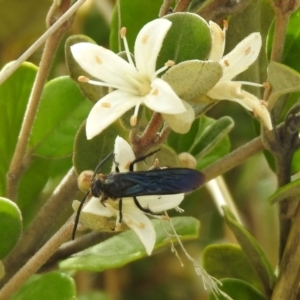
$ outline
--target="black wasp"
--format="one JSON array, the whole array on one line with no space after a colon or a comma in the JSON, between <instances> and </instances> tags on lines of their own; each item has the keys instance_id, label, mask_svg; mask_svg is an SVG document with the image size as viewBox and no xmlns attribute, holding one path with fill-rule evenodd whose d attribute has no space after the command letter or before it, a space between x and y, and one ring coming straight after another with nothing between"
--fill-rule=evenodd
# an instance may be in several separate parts
<instances>
[{"instance_id":1,"label":"black wasp","mask_svg":"<svg viewBox=\"0 0 300 300\"><path fill-rule=\"evenodd\" d=\"M72 237L74 239L78 223L81 210L86 199L91 196L100 197L100 202L104 203L108 198L112 199L119 200L120 223L122 220L122 198L127 197L132 197L137 207L142 211L149 214L156 215L148 208L142 207L136 197L138 196L155 195L169 195L173 194L186 193L194 190L201 186L205 182L204 174L194 169L184 168L157 168L145 171L134 171L134 166L136 163L144 160L158 151L156 150L144 156L137 158L129 164L129 172L119 172L118 163L116 162L116 171L107 175L101 174L97 174L97 172L103 163L115 154L111 153L99 163L95 170L90 189L82 201L77 211Z\"/></svg>"}]
</instances>

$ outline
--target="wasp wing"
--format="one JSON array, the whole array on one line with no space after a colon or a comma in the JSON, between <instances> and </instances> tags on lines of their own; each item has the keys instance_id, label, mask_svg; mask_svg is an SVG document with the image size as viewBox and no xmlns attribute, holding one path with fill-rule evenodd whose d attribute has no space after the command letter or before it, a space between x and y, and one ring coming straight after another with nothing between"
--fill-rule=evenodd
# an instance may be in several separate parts
<instances>
[{"instance_id":1,"label":"wasp wing","mask_svg":"<svg viewBox=\"0 0 300 300\"><path fill-rule=\"evenodd\" d=\"M117 197L141 196L146 195L163 195L183 193L189 192L201 186L205 182L204 174L194 169L182 168L167 168L163 169L158 169L146 171L141 171L121 173L113 173L114 181L119 183L118 189L114 191L114 195Z\"/></svg>"}]
</instances>

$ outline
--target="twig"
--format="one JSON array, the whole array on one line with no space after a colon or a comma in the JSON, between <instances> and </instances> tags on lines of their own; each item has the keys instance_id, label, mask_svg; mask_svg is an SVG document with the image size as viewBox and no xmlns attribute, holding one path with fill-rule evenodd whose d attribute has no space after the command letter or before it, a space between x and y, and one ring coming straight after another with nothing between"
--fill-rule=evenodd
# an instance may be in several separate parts
<instances>
[{"instance_id":1,"label":"twig","mask_svg":"<svg viewBox=\"0 0 300 300\"><path fill-rule=\"evenodd\" d=\"M28 103L24 117L15 151L11 162L7 176L6 193L7 198L13 201L16 201L17 188L20 177L23 171L23 161L26 154L27 146L28 141L41 97L42 92L49 73L54 56L59 44L60 40L71 25L71 21L67 23L65 19L59 22L60 25L52 35L47 34L48 39L47 39L36 78L34 84ZM60 7L57 7L55 1L50 9L47 18L50 24L51 23L55 22L54 25L58 22L57 19L65 8L66 3L62 2ZM69 13L67 17L71 17Z\"/></svg>"},{"instance_id":2,"label":"twig","mask_svg":"<svg viewBox=\"0 0 300 300\"><path fill-rule=\"evenodd\" d=\"M292 300L296 298L298 292L300 277L299 267L300 247L300 230L299 232L300 224L300 207L299 204L297 209L286 245L285 250L280 266L280 271L279 276L274 289L273 294L271 300L278 300L287 299Z\"/></svg>"},{"instance_id":3,"label":"twig","mask_svg":"<svg viewBox=\"0 0 300 300\"><path fill-rule=\"evenodd\" d=\"M69 10L65 12L59 20L55 23L28 49L6 70L0 75L0 85L11 75L13 74L15 70L43 44L49 36L53 34L68 18L73 15L86 0L78 0Z\"/></svg>"},{"instance_id":4,"label":"twig","mask_svg":"<svg viewBox=\"0 0 300 300\"><path fill-rule=\"evenodd\" d=\"M11 298L27 279L37 271L62 244L70 238L74 223L72 216L52 238L22 267L8 283L4 286L0 292L0 300L7 300Z\"/></svg>"},{"instance_id":5,"label":"twig","mask_svg":"<svg viewBox=\"0 0 300 300\"><path fill-rule=\"evenodd\" d=\"M70 203L71 198L78 192L77 181L77 177L73 168L72 168L57 187L52 196L47 201L30 225L30 226L24 233L11 253L6 258L4 261L6 272L5 276L1 281L1 286L10 279L17 270L39 249L45 240L47 234L53 227L57 220L65 210L65 209Z\"/></svg>"},{"instance_id":6,"label":"twig","mask_svg":"<svg viewBox=\"0 0 300 300\"><path fill-rule=\"evenodd\" d=\"M78 238L77 237L75 241L70 241L62 245L55 253L42 267L39 271L45 272L46 271L53 267L59 260L64 259L68 257L73 254L95 245L106 240L112 236L117 234L120 233L116 231L106 232L97 232L93 231Z\"/></svg>"},{"instance_id":7,"label":"twig","mask_svg":"<svg viewBox=\"0 0 300 300\"><path fill-rule=\"evenodd\" d=\"M202 171L205 175L206 182L218 176L223 174L233 168L244 162L245 160L264 149L262 142L260 137L258 137L228 154L206 168Z\"/></svg>"},{"instance_id":8,"label":"twig","mask_svg":"<svg viewBox=\"0 0 300 300\"><path fill-rule=\"evenodd\" d=\"M172 3L173 3L173 0L164 0L159 12L159 17L162 17L168 14L170 8Z\"/></svg>"}]
</instances>

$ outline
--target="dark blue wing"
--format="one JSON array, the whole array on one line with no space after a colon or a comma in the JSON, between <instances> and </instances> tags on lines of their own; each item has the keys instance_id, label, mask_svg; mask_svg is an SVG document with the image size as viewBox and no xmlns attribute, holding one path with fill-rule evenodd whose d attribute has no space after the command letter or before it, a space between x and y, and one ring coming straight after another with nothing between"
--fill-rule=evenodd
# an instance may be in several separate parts
<instances>
[{"instance_id":1,"label":"dark blue wing","mask_svg":"<svg viewBox=\"0 0 300 300\"><path fill-rule=\"evenodd\" d=\"M162 195L184 193L189 192L201 186L204 182L204 174L194 169L182 168L167 168L163 169L159 169L146 171L141 171L121 173L114 173L113 177L114 182L119 184L118 188L114 191L114 196L118 197L150 195Z\"/></svg>"}]
</instances>

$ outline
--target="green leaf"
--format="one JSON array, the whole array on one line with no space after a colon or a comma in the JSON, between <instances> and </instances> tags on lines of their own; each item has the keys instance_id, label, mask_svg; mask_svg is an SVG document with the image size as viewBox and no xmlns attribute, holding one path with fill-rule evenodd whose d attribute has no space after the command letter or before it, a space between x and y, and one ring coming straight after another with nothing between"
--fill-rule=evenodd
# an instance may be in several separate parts
<instances>
[{"instance_id":1,"label":"green leaf","mask_svg":"<svg viewBox=\"0 0 300 300\"><path fill-rule=\"evenodd\" d=\"M300 74L293 69L283 64L273 61L271 61L268 67L268 77L270 82L272 86L272 92L270 96L271 100L270 101L276 100L279 96L290 93L295 92L300 92Z\"/></svg>"},{"instance_id":2,"label":"green leaf","mask_svg":"<svg viewBox=\"0 0 300 300\"><path fill-rule=\"evenodd\" d=\"M111 26L110 45L110 49L116 53L120 52L122 47L124 51L122 41L120 46L119 44L120 36L119 32L120 28L125 27L127 28L126 37L129 45L129 49L132 50L134 49L134 43L138 33L143 26L150 21L154 19L158 18L159 10L162 4L161 0L120 0L120 11L121 17L120 19L118 15L118 10L116 4L112 18ZM121 18L121 23L121 24L118 23Z\"/></svg>"},{"instance_id":3,"label":"green leaf","mask_svg":"<svg viewBox=\"0 0 300 300\"><path fill-rule=\"evenodd\" d=\"M104 130L98 135L91 140L87 140L86 135L85 126L85 122L84 122L77 133L75 140L73 158L73 164L78 175L83 171L88 170L94 170L101 160L114 150L114 146L115 140L118 135L124 138L125 134L125 130L121 126L119 122L114 123ZM101 169L101 173L110 173L111 169L112 161L105 163Z\"/></svg>"},{"instance_id":4,"label":"green leaf","mask_svg":"<svg viewBox=\"0 0 300 300\"><path fill-rule=\"evenodd\" d=\"M65 274L60 272L52 272L47 274L39 276L35 276L25 283L15 296L13 296L11 300L31 300L35 299L52 300L74 300L76 296L76 291L75 284L72 278Z\"/></svg>"},{"instance_id":5,"label":"green leaf","mask_svg":"<svg viewBox=\"0 0 300 300\"><path fill-rule=\"evenodd\" d=\"M164 17L172 22L172 25L167 34L163 42L163 44L157 60L156 65L157 69L163 67L168 60L171 60L178 64L183 61L196 59L201 60L206 60L210 54L212 42L210 29L206 21L198 15L190 13L176 13L167 15Z\"/></svg>"},{"instance_id":6,"label":"green leaf","mask_svg":"<svg viewBox=\"0 0 300 300\"><path fill-rule=\"evenodd\" d=\"M263 286L265 291L269 293L272 289L273 285L275 282L276 278L273 271L271 266L265 254L258 243L251 234L247 231L245 227L236 221L234 217L228 208L224 206L223 208L225 215L225 219L227 224L234 234L239 243L243 250L247 258L257 273Z\"/></svg>"},{"instance_id":7,"label":"green leaf","mask_svg":"<svg viewBox=\"0 0 300 300\"><path fill-rule=\"evenodd\" d=\"M39 197L41 192L47 183L50 176L52 160L41 157L33 157L28 167L22 175L18 188L18 203L19 207L22 212L24 227L26 228L28 224L28 221L32 219L36 213L37 209L41 204Z\"/></svg>"},{"instance_id":8,"label":"green leaf","mask_svg":"<svg viewBox=\"0 0 300 300\"><path fill-rule=\"evenodd\" d=\"M250 284L256 288L262 291L262 287L261 283L257 274L247 259L241 248L239 246L232 244L221 244L219 245L210 245L205 248L203 252L203 266L206 271L212 276L218 279L231 278L239 279L244 281Z\"/></svg>"},{"instance_id":9,"label":"green leaf","mask_svg":"<svg viewBox=\"0 0 300 300\"><path fill-rule=\"evenodd\" d=\"M298 200L299 196L300 188L300 179L297 179L292 182L285 185L277 189L276 192L269 197L269 202L273 204L289 198L291 201L294 200Z\"/></svg>"},{"instance_id":10,"label":"green leaf","mask_svg":"<svg viewBox=\"0 0 300 300\"><path fill-rule=\"evenodd\" d=\"M226 279L220 280L220 281L222 285L220 289L234 300L266 300L266 298L258 291L252 286L248 283L241 280L228 278ZM211 294L209 298L209 300L228 300L228 298L223 297L225 296L219 295L218 295L217 299L215 296Z\"/></svg>"},{"instance_id":11,"label":"green leaf","mask_svg":"<svg viewBox=\"0 0 300 300\"><path fill-rule=\"evenodd\" d=\"M75 135L81 124L86 118L93 105L83 97L76 85L69 77L60 77L48 82L45 87L43 93L37 116L35 120L30 138L29 145L30 149L33 153L41 156L54 158L66 156L71 154L73 150L74 139Z\"/></svg>"},{"instance_id":12,"label":"green leaf","mask_svg":"<svg viewBox=\"0 0 300 300\"><path fill-rule=\"evenodd\" d=\"M204 128L200 128L196 137L195 138L195 142L191 148L191 153L195 155L198 159L203 157L213 149L221 140L225 138L234 126L234 121L230 117L224 116L226 117L222 117Z\"/></svg>"},{"instance_id":13,"label":"green leaf","mask_svg":"<svg viewBox=\"0 0 300 300\"><path fill-rule=\"evenodd\" d=\"M0 193L1 195L5 194L5 186L6 174L8 170L10 162L11 161L19 134L25 111L37 70L37 67L30 63L23 63L0 87L0 108L1 112L0 125L0 154L1 158L0 171ZM3 68L2 72L11 65L9 64Z\"/></svg>"},{"instance_id":14,"label":"green leaf","mask_svg":"<svg viewBox=\"0 0 300 300\"><path fill-rule=\"evenodd\" d=\"M223 73L221 65L219 63L210 61L191 60L189 61L185 61L178 64L169 69L162 77L162 79L169 83L172 88L179 97L187 101L197 101L197 98L201 95L205 95L219 80L222 76Z\"/></svg>"},{"instance_id":15,"label":"green leaf","mask_svg":"<svg viewBox=\"0 0 300 300\"><path fill-rule=\"evenodd\" d=\"M217 160L228 153L230 149L230 143L227 135L233 126L233 120L229 117L223 117L218 120L211 119L205 116L202 116L195 120L189 132L185 134L180 135L173 132L169 135L167 142L169 146L173 148L178 153L187 152L198 158L198 163L197 168L202 169L209 164Z\"/></svg>"},{"instance_id":16,"label":"green leaf","mask_svg":"<svg viewBox=\"0 0 300 300\"><path fill-rule=\"evenodd\" d=\"M96 292L91 292L84 294L78 295L77 300L108 300L110 299L110 295L107 293L95 291Z\"/></svg>"},{"instance_id":17,"label":"green leaf","mask_svg":"<svg viewBox=\"0 0 300 300\"><path fill-rule=\"evenodd\" d=\"M144 247L136 235L131 231L126 231L108 240L81 252L76 256L68 259L60 263L60 268L65 269L73 269L80 270L97 271L99 272L104 270L123 266L128 263L147 256ZM191 217L176 217L171 219L177 233L180 236L181 240L187 240L194 239L198 236L199 228L199 221ZM165 231L171 232L173 231L167 221L163 221L165 230L162 227L161 220L152 220L157 235L155 249L157 249L169 244Z\"/></svg>"},{"instance_id":18,"label":"green leaf","mask_svg":"<svg viewBox=\"0 0 300 300\"><path fill-rule=\"evenodd\" d=\"M108 93L108 88L83 82L78 81L78 76L85 76L93 80L99 81L100 80L92 76L80 67L78 63L74 59L70 49L72 45L82 42L86 42L96 44L93 40L86 36L82 35L75 35L70 37L66 40L65 47L65 52L66 62L68 70L70 76L77 84L80 90L85 97L95 103L96 102Z\"/></svg>"},{"instance_id":19,"label":"green leaf","mask_svg":"<svg viewBox=\"0 0 300 300\"><path fill-rule=\"evenodd\" d=\"M0 262L0 279L2 279L4 277L5 273L5 268L1 260Z\"/></svg>"},{"instance_id":20,"label":"green leaf","mask_svg":"<svg viewBox=\"0 0 300 300\"><path fill-rule=\"evenodd\" d=\"M22 216L20 211L17 205L13 202L6 198L0 197L0 240L2 241L0 244L0 259L4 258L12 249L15 245L19 238L22 231Z\"/></svg>"},{"instance_id":21,"label":"green leaf","mask_svg":"<svg viewBox=\"0 0 300 300\"><path fill-rule=\"evenodd\" d=\"M287 65L291 67L300 72L300 68L299 57L298 53L300 53L300 8L296 12L291 15L286 31L284 49L282 59L282 63ZM267 49L268 57L270 58L272 48L274 33L274 20L269 30L267 44Z\"/></svg>"},{"instance_id":22,"label":"green leaf","mask_svg":"<svg viewBox=\"0 0 300 300\"><path fill-rule=\"evenodd\" d=\"M295 174L299 172L300 170L300 149L298 149L298 150L294 152L293 158L292 161L291 174Z\"/></svg>"},{"instance_id":23,"label":"green leaf","mask_svg":"<svg viewBox=\"0 0 300 300\"><path fill-rule=\"evenodd\" d=\"M37 211L45 202L45 201L63 177L72 166L72 161L71 157L66 157L58 159L50 159L38 156L33 156L31 159L30 164L22 175L18 189L18 203L19 207L22 212L24 229L26 228L37 212Z\"/></svg>"}]
</instances>

